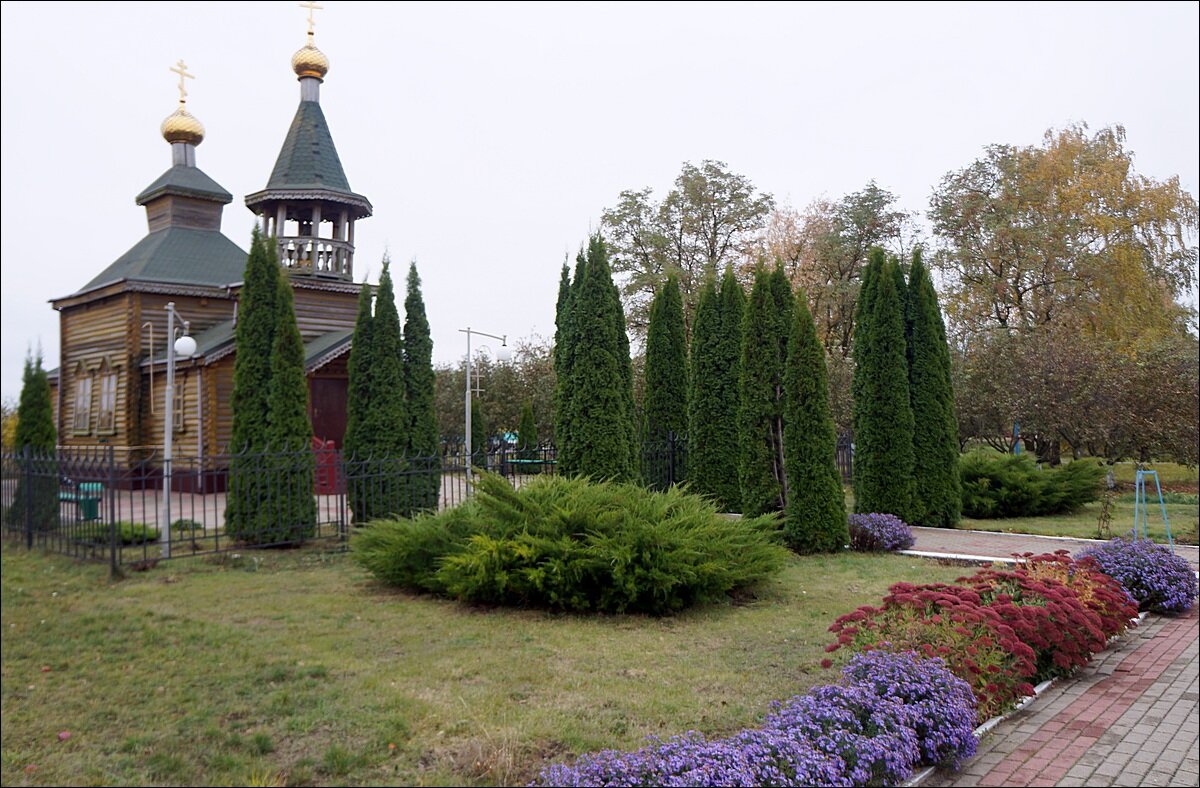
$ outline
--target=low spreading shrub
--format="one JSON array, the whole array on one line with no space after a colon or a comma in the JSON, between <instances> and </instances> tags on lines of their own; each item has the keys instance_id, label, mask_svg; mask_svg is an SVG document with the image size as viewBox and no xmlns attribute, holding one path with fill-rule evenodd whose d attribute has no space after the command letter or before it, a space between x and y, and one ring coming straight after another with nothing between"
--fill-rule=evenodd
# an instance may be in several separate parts
<instances>
[{"instance_id":1,"label":"low spreading shrub","mask_svg":"<svg viewBox=\"0 0 1200 788\"><path fill-rule=\"evenodd\" d=\"M1092 558L1103 572L1113 577L1138 604L1141 610L1169 614L1185 612L1191 608L1197 596L1197 579L1188 561L1180 556L1174 555L1165 547L1146 540L1132 540L1119 538L1083 551L1080 556Z\"/></svg>"},{"instance_id":2,"label":"low spreading shrub","mask_svg":"<svg viewBox=\"0 0 1200 788\"><path fill-rule=\"evenodd\" d=\"M1055 468L1040 469L1029 455L1005 455L979 450L963 455L960 460L960 472L963 494L963 515L979 519L1038 516L1071 512L1096 499L1104 470L1098 463L1088 460L1077 460Z\"/></svg>"},{"instance_id":3,"label":"low spreading shrub","mask_svg":"<svg viewBox=\"0 0 1200 788\"><path fill-rule=\"evenodd\" d=\"M1081 602L1097 615L1105 638L1111 638L1124 633L1138 613L1138 605L1117 581L1102 571L1098 563L1092 558L1073 559L1065 549L1051 554L1034 555L1030 553L1016 555L1019 570L1035 578L1055 580L1067 586Z\"/></svg>"},{"instance_id":4,"label":"low spreading shrub","mask_svg":"<svg viewBox=\"0 0 1200 788\"><path fill-rule=\"evenodd\" d=\"M986 568L958 581L976 591L983 602L1011 626L1021 641L1032 648L1036 655L1035 681L1066 675L1087 664L1093 654L1104 649L1107 641L1098 614L1087 607L1068 586L1052 578L1036 577L1026 572Z\"/></svg>"},{"instance_id":5,"label":"low spreading shrub","mask_svg":"<svg viewBox=\"0 0 1200 788\"><path fill-rule=\"evenodd\" d=\"M542 607L572 611L669 613L697 604L725 598L730 591L763 581L782 568L790 553L778 543L780 529L774 515L731 520L720 515L711 501L676 489L653 493L635 485L546 476L528 482L517 492L500 476L480 474L473 498L462 506L436 514L423 514L411 519L377 521L360 530L350 544L356 559L382 580L416 590L428 591L471 602Z\"/></svg>"},{"instance_id":6,"label":"low spreading shrub","mask_svg":"<svg viewBox=\"0 0 1200 788\"><path fill-rule=\"evenodd\" d=\"M910 527L900 518L890 514L872 513L868 514L850 514L849 519L850 547L859 551L890 551L907 549L914 544L914 538Z\"/></svg>"},{"instance_id":7,"label":"low spreading shrub","mask_svg":"<svg viewBox=\"0 0 1200 788\"><path fill-rule=\"evenodd\" d=\"M700 786L807 785L811 786L900 784L920 765L955 765L974 753L976 743L972 734L973 702L969 689L938 660L922 660L912 654L878 654L858 656L845 668L840 684L817 687L807 694L776 704L760 728L745 730L722 740L709 740L694 731L663 742L652 739L650 745L635 752L606 751L582 756L572 765L555 765L544 769L535 785L693 785Z\"/></svg>"},{"instance_id":8,"label":"low spreading shrub","mask_svg":"<svg viewBox=\"0 0 1200 788\"><path fill-rule=\"evenodd\" d=\"M155 527L142 523L135 523L124 521L116 522L117 542L121 546L138 545L153 542L159 539L159 530ZM109 545L112 537L110 524L98 522L80 524L77 534L78 541L88 544L99 545Z\"/></svg>"},{"instance_id":9,"label":"low spreading shrub","mask_svg":"<svg viewBox=\"0 0 1200 788\"><path fill-rule=\"evenodd\" d=\"M825 649L830 653L846 646L856 652L872 650L894 651L913 651L926 657L941 657L951 671L969 685L975 698L978 720L983 721L1009 708L1021 697L1033 693L1029 680L1036 671L1036 654L998 613L984 604L978 592L965 586L941 584L917 585L899 583L890 587L881 607L864 606L838 618L830 628L838 640Z\"/></svg>"}]
</instances>

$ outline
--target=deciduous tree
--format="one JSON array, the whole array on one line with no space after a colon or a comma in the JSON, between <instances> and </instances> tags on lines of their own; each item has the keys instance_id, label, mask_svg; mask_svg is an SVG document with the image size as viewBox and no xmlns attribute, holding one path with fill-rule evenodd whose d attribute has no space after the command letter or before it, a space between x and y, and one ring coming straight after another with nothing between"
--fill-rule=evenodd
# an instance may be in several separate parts
<instances>
[{"instance_id":1,"label":"deciduous tree","mask_svg":"<svg viewBox=\"0 0 1200 788\"><path fill-rule=\"evenodd\" d=\"M616 207L603 211L604 236L612 246L612 272L619 282L630 331L641 337L648 327L649 303L670 274L678 276L685 309L685 333L690 339L692 319L703 283L708 276L718 276L725 267L742 259L774 205L772 196L759 193L747 177L731 172L724 162L705 160L698 167L685 162L672 188L661 201L654 200L652 188L623 191Z\"/></svg>"}]
</instances>

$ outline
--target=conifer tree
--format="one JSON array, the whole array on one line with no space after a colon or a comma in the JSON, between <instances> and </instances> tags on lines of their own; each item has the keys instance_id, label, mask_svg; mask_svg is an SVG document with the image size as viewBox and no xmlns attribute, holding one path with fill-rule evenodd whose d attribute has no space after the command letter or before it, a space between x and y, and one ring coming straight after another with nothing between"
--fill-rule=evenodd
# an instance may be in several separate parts
<instances>
[{"instance_id":1,"label":"conifer tree","mask_svg":"<svg viewBox=\"0 0 1200 788\"><path fill-rule=\"evenodd\" d=\"M406 400L410 422L408 453L414 488L411 497L412 507L416 510L429 510L437 508L441 482L438 427L434 402L435 392L435 375L432 363L433 344L420 286L420 280L414 261L409 268L405 305L404 350Z\"/></svg>"},{"instance_id":2,"label":"conifer tree","mask_svg":"<svg viewBox=\"0 0 1200 788\"><path fill-rule=\"evenodd\" d=\"M856 374L862 374L861 401L855 411L859 414L854 483L856 511L865 513L876 512L892 514L911 523L913 492L913 416L908 386L907 344L905 338L904 296L896 290L897 280L892 261L884 266L875 286L867 339Z\"/></svg>"},{"instance_id":3,"label":"conifer tree","mask_svg":"<svg viewBox=\"0 0 1200 788\"><path fill-rule=\"evenodd\" d=\"M783 424L783 373L791 320L793 296L785 276L780 269L769 275L761 266L756 272L754 285L743 318L739 417L740 453L739 475L743 515L750 516L780 510L785 506L787 486L785 467Z\"/></svg>"},{"instance_id":4,"label":"conifer tree","mask_svg":"<svg viewBox=\"0 0 1200 788\"><path fill-rule=\"evenodd\" d=\"M949 355L944 324L931 278L918 250L914 252L907 295L908 353L910 395L914 421L914 481L913 524L935 527L953 527L961 517L961 484L959 474L959 447Z\"/></svg>"},{"instance_id":5,"label":"conifer tree","mask_svg":"<svg viewBox=\"0 0 1200 788\"><path fill-rule=\"evenodd\" d=\"M523 405L519 425L518 433L519 459L536 459L539 442L536 423L533 410L532 400L526 399Z\"/></svg>"},{"instance_id":6,"label":"conifer tree","mask_svg":"<svg viewBox=\"0 0 1200 788\"><path fill-rule=\"evenodd\" d=\"M275 336L271 356L271 376L268 388L268 410L267 443L272 471L267 488L268 498L260 504L266 515L264 527L252 540L262 544L287 544L299 542L315 534L317 514L313 488L315 463L311 449L313 433L308 411L309 396L306 378L304 345L296 322L292 289L287 279L279 278L277 284Z\"/></svg>"},{"instance_id":7,"label":"conifer tree","mask_svg":"<svg viewBox=\"0 0 1200 788\"><path fill-rule=\"evenodd\" d=\"M573 445L568 435L570 429L567 419L571 411L569 400L572 391L569 385L570 373L570 363L573 358L573 339L571 315L571 308L574 290L567 265L565 261L562 267L556 309L555 324L556 328L553 361L556 378L554 425L554 443L560 449L559 464L562 471L562 462L561 449L564 444Z\"/></svg>"},{"instance_id":8,"label":"conifer tree","mask_svg":"<svg viewBox=\"0 0 1200 788\"><path fill-rule=\"evenodd\" d=\"M585 474L596 478L626 480L632 479L636 434L632 414L632 372L623 312L616 287L612 281L605 245L598 234L590 239L584 266L578 268L572 288L572 303L569 311L572 358L568 366L568 379L563 382L571 393L566 403L570 411L564 415L568 433L560 438L559 471L568 474Z\"/></svg>"},{"instance_id":9,"label":"conifer tree","mask_svg":"<svg viewBox=\"0 0 1200 788\"><path fill-rule=\"evenodd\" d=\"M732 271L727 269L718 290L713 280L707 281L701 293L694 321L690 362L691 386L689 402L688 483L693 491L716 499L724 511L739 511L741 499L739 476L739 436L736 419L739 410L742 325L745 297Z\"/></svg>"},{"instance_id":10,"label":"conifer tree","mask_svg":"<svg viewBox=\"0 0 1200 788\"><path fill-rule=\"evenodd\" d=\"M664 489L673 481L679 482L683 470L677 467L674 480L668 478L668 465L660 455L687 432L688 395L686 343L682 299L677 278L672 274L655 297L651 306L646 342L645 394L644 407L646 426L645 438L651 462L645 463L643 478L654 489Z\"/></svg>"},{"instance_id":11,"label":"conifer tree","mask_svg":"<svg viewBox=\"0 0 1200 788\"><path fill-rule=\"evenodd\" d=\"M55 456L56 438L51 392L47 374L42 365L40 347L37 356L26 355L23 373L23 381L17 412L17 422L13 450L20 457L29 446L33 465L29 478L23 472L18 479L7 519L10 524L25 523L28 515L33 530L50 530L59 524L58 476Z\"/></svg>"},{"instance_id":12,"label":"conifer tree","mask_svg":"<svg viewBox=\"0 0 1200 788\"><path fill-rule=\"evenodd\" d=\"M690 382L688 421L688 475L690 490L717 499L723 510L735 510L737 498L732 501L722 493L736 485L737 465L722 454L730 448L721 444L720 439L724 434L737 431L729 429L728 414L719 386L722 381L719 356L724 326L721 300L713 277L709 277L701 290L694 319L690 352ZM731 475L734 485L726 484Z\"/></svg>"},{"instance_id":13,"label":"conifer tree","mask_svg":"<svg viewBox=\"0 0 1200 788\"><path fill-rule=\"evenodd\" d=\"M344 439L343 454L346 467L346 481L348 501L351 510L355 512L364 511L365 501L371 486L370 475L367 471L367 461L370 451L369 420L372 366L371 359L372 340L371 336L373 295L371 286L364 282L360 289L357 316L348 363L347 425Z\"/></svg>"},{"instance_id":14,"label":"conifer tree","mask_svg":"<svg viewBox=\"0 0 1200 788\"><path fill-rule=\"evenodd\" d=\"M369 353L371 365L369 406L364 429L366 440L362 447L369 460L362 469L367 476L368 493L361 505L361 511L354 511L356 522L363 522L388 515L401 515L409 509L405 456L409 442L409 420L405 400L404 348L389 261L385 258L378 288L374 315L371 321L371 348Z\"/></svg>"},{"instance_id":15,"label":"conifer tree","mask_svg":"<svg viewBox=\"0 0 1200 788\"><path fill-rule=\"evenodd\" d=\"M270 473L264 453L268 451L269 398L271 371L271 357L274 346L280 276L274 239L263 237L256 225L254 229L242 287L240 292L235 333L235 354L233 388L231 395L232 435L230 448L234 455L230 463L228 490L225 513L226 535L235 540L259 541L259 534L270 527L268 514L259 503L269 497L267 487Z\"/></svg>"},{"instance_id":16,"label":"conifer tree","mask_svg":"<svg viewBox=\"0 0 1200 788\"><path fill-rule=\"evenodd\" d=\"M864 440L869 438L860 428L861 412L865 398L864 388L867 376L864 370L865 361L871 344L869 339L876 286L886 264L886 253L878 246L870 250L867 264L864 269L855 310L852 351L855 365L851 385L852 402L853 460L853 476L857 477L860 471L859 464L866 450Z\"/></svg>"},{"instance_id":17,"label":"conifer tree","mask_svg":"<svg viewBox=\"0 0 1200 788\"><path fill-rule=\"evenodd\" d=\"M836 431L829 405L827 372L823 347L817 338L814 323L805 298L802 293L795 305L784 380L786 413L784 421L786 465L789 484L784 531L788 546L800 553L829 552L840 550L849 543L848 524L840 476L836 463Z\"/></svg>"}]
</instances>

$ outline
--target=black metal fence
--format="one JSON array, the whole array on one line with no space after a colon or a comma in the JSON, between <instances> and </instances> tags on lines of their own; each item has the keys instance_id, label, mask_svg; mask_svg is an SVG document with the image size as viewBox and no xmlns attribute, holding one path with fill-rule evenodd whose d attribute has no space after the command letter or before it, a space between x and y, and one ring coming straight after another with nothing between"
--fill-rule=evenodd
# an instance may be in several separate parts
<instances>
[{"instance_id":1,"label":"black metal fence","mask_svg":"<svg viewBox=\"0 0 1200 788\"><path fill-rule=\"evenodd\" d=\"M526 449L500 444L472 452L470 463L461 445L445 444L437 457L347 457L333 449L177 458L168 464L155 456L136 463L119 462L112 447L62 448L50 453L26 449L0 452L0 527L8 540L74 557L108 562L112 567L150 565L166 559L269 547L316 545L327 550L345 549L352 526L375 518L444 509L462 503L470 493L469 475L481 469L504 476L517 487L540 475L557 473L556 451L552 445ZM685 436L669 435L666 439L642 444L639 466L643 483L655 490L686 480L687 442ZM847 435L838 442L838 465L846 481L850 476L852 445Z\"/></svg>"},{"instance_id":2,"label":"black metal fence","mask_svg":"<svg viewBox=\"0 0 1200 788\"><path fill-rule=\"evenodd\" d=\"M462 446L450 444L434 457L345 457L339 450L320 450L175 458L169 465L155 457L136 463L119 462L112 447L60 448L52 453L26 449L0 452L0 523L4 536L12 541L77 558L108 562L114 570L122 566L152 565L161 560L268 547L316 545L323 549L344 550L353 524L391 515L403 516L455 506L469 497L469 477L481 470L505 476L517 487L538 475L557 472L556 452L551 446L526 449L500 445L472 452L469 463ZM642 455L647 467L669 470L683 465L680 458L656 456L656 451L683 453L681 442L676 441L657 449L647 448Z\"/></svg>"}]
</instances>

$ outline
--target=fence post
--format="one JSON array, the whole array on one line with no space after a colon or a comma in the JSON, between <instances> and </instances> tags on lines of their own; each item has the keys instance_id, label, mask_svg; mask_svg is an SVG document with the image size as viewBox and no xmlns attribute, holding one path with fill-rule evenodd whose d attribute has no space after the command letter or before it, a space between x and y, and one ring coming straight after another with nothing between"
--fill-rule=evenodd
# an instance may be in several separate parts
<instances>
[{"instance_id":1,"label":"fence post","mask_svg":"<svg viewBox=\"0 0 1200 788\"><path fill-rule=\"evenodd\" d=\"M24 521L27 549L32 550L33 544L33 522L32 503L34 491L32 481L32 446L26 443L23 448L24 502Z\"/></svg>"},{"instance_id":2,"label":"fence post","mask_svg":"<svg viewBox=\"0 0 1200 788\"><path fill-rule=\"evenodd\" d=\"M110 579L119 576L118 546L116 508L116 478L115 455L113 447L109 445L106 450L107 478L107 487L106 492L108 500L110 539Z\"/></svg>"}]
</instances>

